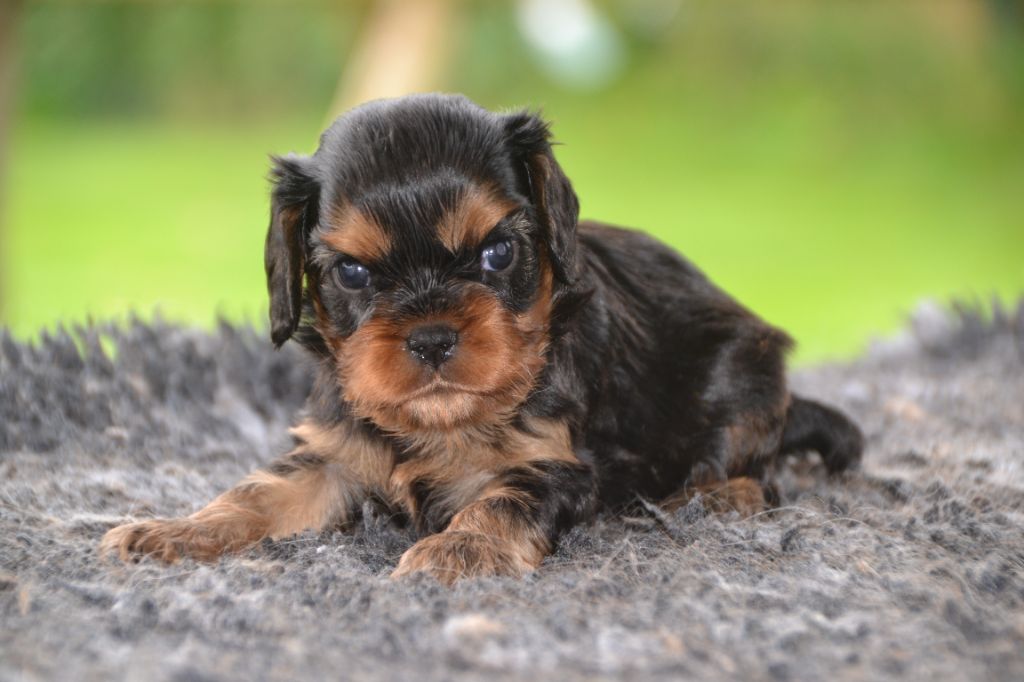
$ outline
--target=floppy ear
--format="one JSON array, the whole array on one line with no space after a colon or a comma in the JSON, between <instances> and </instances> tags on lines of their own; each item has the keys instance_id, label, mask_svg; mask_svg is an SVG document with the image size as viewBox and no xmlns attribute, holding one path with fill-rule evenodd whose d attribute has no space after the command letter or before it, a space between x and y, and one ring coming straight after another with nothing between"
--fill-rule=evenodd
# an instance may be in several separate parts
<instances>
[{"instance_id":1,"label":"floppy ear","mask_svg":"<svg viewBox=\"0 0 1024 682\"><path fill-rule=\"evenodd\" d=\"M271 337L275 346L280 347L297 329L301 315L303 281L306 259L306 241L310 230L317 220L317 205L319 197L319 186L309 172L310 158L291 155L285 157L273 157L271 176L273 187L271 198L271 215L265 246L265 265L270 306Z\"/></svg>"},{"instance_id":2,"label":"floppy ear","mask_svg":"<svg viewBox=\"0 0 1024 682\"><path fill-rule=\"evenodd\" d=\"M538 212L543 232L542 236L550 254L555 277L563 283L569 284L576 280L576 231L579 215L579 205L577 197L568 179L555 159L551 148L549 126L538 116L525 111L507 116L506 128L514 159L525 171L526 188Z\"/></svg>"}]
</instances>

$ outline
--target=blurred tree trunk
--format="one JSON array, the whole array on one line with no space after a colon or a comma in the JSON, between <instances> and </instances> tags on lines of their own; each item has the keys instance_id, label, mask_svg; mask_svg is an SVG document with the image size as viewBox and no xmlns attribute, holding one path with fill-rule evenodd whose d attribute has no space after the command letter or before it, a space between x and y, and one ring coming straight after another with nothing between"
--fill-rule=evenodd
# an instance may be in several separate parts
<instances>
[{"instance_id":1,"label":"blurred tree trunk","mask_svg":"<svg viewBox=\"0 0 1024 682\"><path fill-rule=\"evenodd\" d=\"M3 265L7 259L4 222L7 211L5 203L6 189L6 169L9 153L8 144L13 98L14 62L14 39L21 0L0 0L0 322L6 319L6 278L4 274L9 269Z\"/></svg>"},{"instance_id":2,"label":"blurred tree trunk","mask_svg":"<svg viewBox=\"0 0 1024 682\"><path fill-rule=\"evenodd\" d=\"M355 105L369 100L437 89L442 85L444 73L459 36L459 20L460 0L376 0L369 6L369 13L362 25L357 40L343 71L329 113L330 120Z\"/></svg>"}]
</instances>

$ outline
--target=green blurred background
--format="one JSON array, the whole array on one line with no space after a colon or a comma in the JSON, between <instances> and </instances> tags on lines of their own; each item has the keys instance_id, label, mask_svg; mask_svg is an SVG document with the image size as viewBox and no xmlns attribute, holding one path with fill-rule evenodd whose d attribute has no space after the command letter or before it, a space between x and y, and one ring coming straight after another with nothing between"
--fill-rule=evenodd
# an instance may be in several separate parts
<instances>
[{"instance_id":1,"label":"green blurred background","mask_svg":"<svg viewBox=\"0 0 1024 682\"><path fill-rule=\"evenodd\" d=\"M415 85L465 93L490 108L541 107L563 145L556 150L581 199L583 216L642 228L673 244L751 308L797 337L799 362L854 355L873 336L892 332L922 297L1013 298L1024 289L1024 13L1020 1L953 0L821 2L714 0L555 0L511 2L429 0L438 13L436 68ZM219 316L263 324L266 305L261 252L268 211L267 154L311 150L333 111L374 89L365 77L408 49L393 2L159 2L1 2L9 18L3 46L14 77L8 93L0 210L0 321L24 339L62 322L125 317L130 310L209 327Z\"/></svg>"}]
</instances>

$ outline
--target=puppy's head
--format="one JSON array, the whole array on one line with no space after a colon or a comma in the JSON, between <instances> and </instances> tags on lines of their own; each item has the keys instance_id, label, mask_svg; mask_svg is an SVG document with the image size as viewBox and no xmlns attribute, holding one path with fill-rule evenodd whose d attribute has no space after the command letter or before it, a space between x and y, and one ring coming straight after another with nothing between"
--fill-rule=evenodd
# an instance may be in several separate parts
<instances>
[{"instance_id":1,"label":"puppy's head","mask_svg":"<svg viewBox=\"0 0 1024 682\"><path fill-rule=\"evenodd\" d=\"M356 414L397 432L456 429L506 417L527 397L544 365L553 295L575 279L577 199L551 152L547 125L533 114L493 114L460 97L431 95L373 102L343 115L322 136L318 150L310 157L291 156L275 160L271 215L266 251L272 339L279 346L294 333L302 320L325 354L348 402Z\"/></svg>"}]
</instances>

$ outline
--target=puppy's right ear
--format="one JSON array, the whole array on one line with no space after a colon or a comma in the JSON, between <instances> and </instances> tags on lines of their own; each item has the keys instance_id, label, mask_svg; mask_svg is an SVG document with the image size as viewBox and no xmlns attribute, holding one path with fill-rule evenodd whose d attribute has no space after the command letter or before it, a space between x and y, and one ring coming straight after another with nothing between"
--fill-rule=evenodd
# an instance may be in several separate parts
<instances>
[{"instance_id":1,"label":"puppy's right ear","mask_svg":"<svg viewBox=\"0 0 1024 682\"><path fill-rule=\"evenodd\" d=\"M285 157L273 157L271 176L273 187L271 198L271 215L265 246L265 265L270 306L271 337L276 347L280 347L297 329L301 315L303 282L305 271L308 234L317 221L319 185L311 174L311 159L291 154Z\"/></svg>"}]
</instances>

